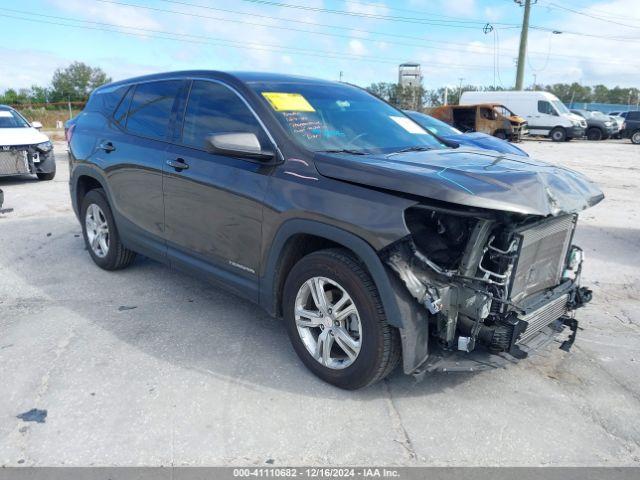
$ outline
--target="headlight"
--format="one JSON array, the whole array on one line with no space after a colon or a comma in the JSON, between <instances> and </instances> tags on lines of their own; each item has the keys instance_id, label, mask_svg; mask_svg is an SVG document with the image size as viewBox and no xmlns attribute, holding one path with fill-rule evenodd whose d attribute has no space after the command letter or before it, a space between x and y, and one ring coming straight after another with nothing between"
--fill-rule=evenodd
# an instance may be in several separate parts
<instances>
[{"instance_id":1,"label":"headlight","mask_svg":"<svg viewBox=\"0 0 640 480\"><path fill-rule=\"evenodd\" d=\"M575 121L572 121L573 126L580 126L581 124L581 122L579 121L573 120Z\"/></svg>"},{"instance_id":2,"label":"headlight","mask_svg":"<svg viewBox=\"0 0 640 480\"><path fill-rule=\"evenodd\" d=\"M43 153L47 153L51 151L53 148L51 141L47 141L38 144L34 147Z\"/></svg>"},{"instance_id":3,"label":"headlight","mask_svg":"<svg viewBox=\"0 0 640 480\"><path fill-rule=\"evenodd\" d=\"M611 122L605 122L605 126L609 127L613 124Z\"/></svg>"}]
</instances>

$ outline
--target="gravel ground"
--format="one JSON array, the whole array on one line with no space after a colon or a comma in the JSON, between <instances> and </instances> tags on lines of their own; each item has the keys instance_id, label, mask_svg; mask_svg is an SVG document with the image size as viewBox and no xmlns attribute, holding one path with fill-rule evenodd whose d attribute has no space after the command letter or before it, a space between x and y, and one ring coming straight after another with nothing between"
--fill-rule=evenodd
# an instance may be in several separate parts
<instances>
[{"instance_id":1,"label":"gravel ground","mask_svg":"<svg viewBox=\"0 0 640 480\"><path fill-rule=\"evenodd\" d=\"M40 182L27 177L0 180L9 212L0 218L0 465L283 465L290 464L423 465L640 465L640 174L640 148L625 141L555 143L530 140L523 145L533 156L583 171L600 184L608 198L582 215L576 239L588 254L583 283L594 287L594 301L578 314L583 328L571 353L552 348L507 369L470 374L434 374L417 384L397 370L388 380L363 391L345 392L320 382L303 367L291 349L283 326L253 305L154 262L141 258L128 270L110 274L95 267L83 247L79 225L72 212L68 196L65 146L57 143L59 174L54 182ZM25 421L16 416L34 408L48 411L43 423Z\"/></svg>"}]
</instances>

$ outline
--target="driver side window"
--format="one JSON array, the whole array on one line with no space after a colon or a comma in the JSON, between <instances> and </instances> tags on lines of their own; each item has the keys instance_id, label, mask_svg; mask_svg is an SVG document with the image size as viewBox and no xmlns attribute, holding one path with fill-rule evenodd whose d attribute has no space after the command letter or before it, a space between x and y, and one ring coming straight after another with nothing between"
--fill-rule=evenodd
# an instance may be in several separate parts
<instances>
[{"instance_id":1,"label":"driver side window","mask_svg":"<svg viewBox=\"0 0 640 480\"><path fill-rule=\"evenodd\" d=\"M182 134L182 144L204 150L208 149L207 138L214 134L225 133L254 133L258 138L263 149L269 147L269 140L261 126L252 113L240 98L228 88L220 84L206 81L194 81L191 88L185 113Z\"/></svg>"}]
</instances>

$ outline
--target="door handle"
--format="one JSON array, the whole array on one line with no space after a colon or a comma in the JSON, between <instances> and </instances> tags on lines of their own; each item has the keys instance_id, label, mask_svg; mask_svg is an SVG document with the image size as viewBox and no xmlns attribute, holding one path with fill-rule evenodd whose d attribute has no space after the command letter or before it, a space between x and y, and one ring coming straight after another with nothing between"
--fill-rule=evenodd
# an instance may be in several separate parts
<instances>
[{"instance_id":1,"label":"door handle","mask_svg":"<svg viewBox=\"0 0 640 480\"><path fill-rule=\"evenodd\" d=\"M98 148L106 152L107 153L109 153L115 150L116 150L116 148L111 141L105 141L101 143Z\"/></svg>"},{"instance_id":2,"label":"door handle","mask_svg":"<svg viewBox=\"0 0 640 480\"><path fill-rule=\"evenodd\" d=\"M165 163L177 171L180 171L185 170L189 168L189 166L185 161L185 160L181 158L178 158L174 160L169 160Z\"/></svg>"}]
</instances>

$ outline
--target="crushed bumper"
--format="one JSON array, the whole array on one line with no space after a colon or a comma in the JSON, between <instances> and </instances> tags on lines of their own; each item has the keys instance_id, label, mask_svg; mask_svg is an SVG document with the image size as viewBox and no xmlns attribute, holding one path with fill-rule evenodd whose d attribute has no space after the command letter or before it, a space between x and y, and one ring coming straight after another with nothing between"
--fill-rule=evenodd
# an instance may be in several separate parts
<instances>
[{"instance_id":1,"label":"crushed bumper","mask_svg":"<svg viewBox=\"0 0 640 480\"><path fill-rule=\"evenodd\" d=\"M43 152L30 145L24 146L0 146L0 176L25 175L39 173L52 173L55 169L55 159L53 149L47 152Z\"/></svg>"}]
</instances>

